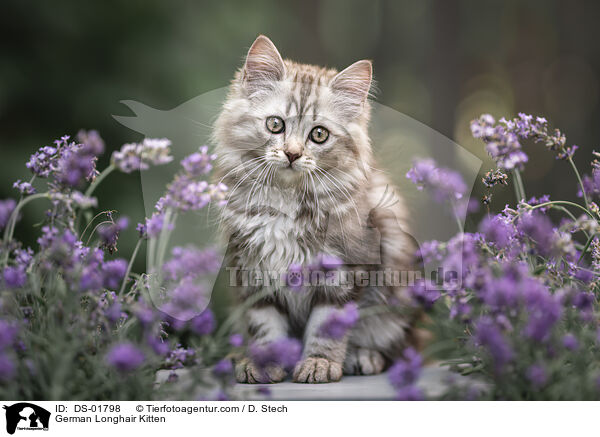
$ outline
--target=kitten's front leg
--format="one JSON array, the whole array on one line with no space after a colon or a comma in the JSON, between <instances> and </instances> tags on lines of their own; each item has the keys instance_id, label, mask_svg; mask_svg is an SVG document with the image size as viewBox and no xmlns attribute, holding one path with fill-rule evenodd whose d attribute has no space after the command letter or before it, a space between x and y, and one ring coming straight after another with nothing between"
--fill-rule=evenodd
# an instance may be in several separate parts
<instances>
[{"instance_id":1,"label":"kitten's front leg","mask_svg":"<svg viewBox=\"0 0 600 437\"><path fill-rule=\"evenodd\" d=\"M306 326L304 338L304 350L302 360L296 365L293 376L294 382L305 383L323 383L339 381L342 376L342 370L346 352L347 342L347 336L341 339L334 339L326 336L321 333L321 327L332 311L339 308L339 306L325 304L313 308Z\"/></svg>"},{"instance_id":2,"label":"kitten's front leg","mask_svg":"<svg viewBox=\"0 0 600 437\"><path fill-rule=\"evenodd\" d=\"M287 316L281 313L275 306L261 302L248 310L246 313L246 320L249 342L255 344L260 345L268 343L288 336L289 327L288 323ZM243 383L271 383L280 382L286 377L286 371L282 367L276 366L271 366L263 369L254 364L249 357L244 357L235 365L235 375L238 382Z\"/></svg>"}]
</instances>

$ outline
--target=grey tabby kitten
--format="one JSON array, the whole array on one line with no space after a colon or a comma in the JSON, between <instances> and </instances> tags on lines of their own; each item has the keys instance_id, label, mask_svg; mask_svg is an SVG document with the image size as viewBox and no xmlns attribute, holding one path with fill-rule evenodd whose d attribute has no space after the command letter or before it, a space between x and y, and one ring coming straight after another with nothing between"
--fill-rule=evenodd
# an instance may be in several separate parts
<instances>
[{"instance_id":1,"label":"grey tabby kitten","mask_svg":"<svg viewBox=\"0 0 600 437\"><path fill-rule=\"evenodd\" d=\"M230 92L215 126L214 137L217 147L219 177L230 189L230 195L221 217L225 237L229 240L227 262L237 273L252 271L283 273L293 264L307 264L320 253L341 257L348 269L356 269L410 271L413 265L414 241L404 231L407 211L383 173L375 169L368 132L370 109L368 98L372 80L371 61L358 61L339 73L335 70L283 60L273 43L266 36L259 36L248 52L244 67L235 75ZM408 315L388 311L361 318L346 336L338 340L324 335L320 328L331 312L354 300L361 309L377 306L410 307L403 287L364 283L351 287L319 284L299 292L278 283L239 287L241 299L256 298L243 320L249 341L260 344L291 336L303 338L303 354L293 373L293 381L311 383L337 381L344 374L375 374L383 371L388 362L399 355L410 341L413 322ZM285 369L278 367L259 369L248 357L236 362L235 374L239 382L278 382L286 377Z\"/></svg>"}]
</instances>

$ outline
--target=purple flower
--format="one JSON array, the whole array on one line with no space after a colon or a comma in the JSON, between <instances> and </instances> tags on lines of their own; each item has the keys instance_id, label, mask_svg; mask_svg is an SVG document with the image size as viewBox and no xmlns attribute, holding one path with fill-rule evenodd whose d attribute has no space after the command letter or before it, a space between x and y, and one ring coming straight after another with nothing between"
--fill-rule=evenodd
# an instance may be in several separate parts
<instances>
[{"instance_id":1,"label":"purple flower","mask_svg":"<svg viewBox=\"0 0 600 437\"><path fill-rule=\"evenodd\" d=\"M18 326L14 323L3 320L0 320L0 350L4 350L5 348L10 347L15 344L16 339L18 332Z\"/></svg>"},{"instance_id":2,"label":"purple flower","mask_svg":"<svg viewBox=\"0 0 600 437\"><path fill-rule=\"evenodd\" d=\"M199 335L207 335L214 331L215 325L215 319L213 313L208 309L207 309L198 316L193 318L190 322L190 329L194 332Z\"/></svg>"},{"instance_id":3,"label":"purple flower","mask_svg":"<svg viewBox=\"0 0 600 437\"><path fill-rule=\"evenodd\" d=\"M555 237L554 226L548 217L542 214L532 212L522 214L517 221L517 230L523 235L533 242L539 254L543 256L548 256L552 254L554 247Z\"/></svg>"},{"instance_id":4,"label":"purple flower","mask_svg":"<svg viewBox=\"0 0 600 437\"><path fill-rule=\"evenodd\" d=\"M77 141L86 147L89 151L95 155L101 155L104 151L105 147L105 143L96 130L91 130L87 131L83 130L80 130L77 135Z\"/></svg>"},{"instance_id":5,"label":"purple flower","mask_svg":"<svg viewBox=\"0 0 600 437\"><path fill-rule=\"evenodd\" d=\"M411 386L416 383L421 372L422 364L422 359L419 353L412 348L408 348L403 352L403 357L397 360L390 368L388 372L388 378L393 387L399 389L404 387Z\"/></svg>"},{"instance_id":6,"label":"purple flower","mask_svg":"<svg viewBox=\"0 0 600 437\"><path fill-rule=\"evenodd\" d=\"M240 334L234 334L229 337L229 344L234 347L241 347L243 344L244 339L242 335Z\"/></svg>"},{"instance_id":7,"label":"purple flower","mask_svg":"<svg viewBox=\"0 0 600 437\"><path fill-rule=\"evenodd\" d=\"M441 297L441 293L436 289L435 284L430 283L423 279L418 279L413 286L409 287L409 291L413 300L418 306L422 306L424 309L428 309L432 308L434 303Z\"/></svg>"},{"instance_id":8,"label":"purple flower","mask_svg":"<svg viewBox=\"0 0 600 437\"><path fill-rule=\"evenodd\" d=\"M168 299L164 305L159 309L178 321L186 321L191 319L202 313L205 309L208 303L206 287L202 284L194 281L192 277L186 277L175 286L168 294ZM192 321L193 329L198 329L202 331L205 321L203 317L199 316L196 321ZM206 314L204 317L210 317Z\"/></svg>"},{"instance_id":9,"label":"purple flower","mask_svg":"<svg viewBox=\"0 0 600 437\"><path fill-rule=\"evenodd\" d=\"M17 181L13 183L13 188L17 189L21 194L25 194L26 195L30 194L34 194L36 191L34 187L28 182L22 182L21 180L17 180Z\"/></svg>"},{"instance_id":10,"label":"purple flower","mask_svg":"<svg viewBox=\"0 0 600 437\"><path fill-rule=\"evenodd\" d=\"M230 375L231 374L233 370L233 366L231 360L227 359L223 359L216 363L214 367L213 368L213 372L215 375L222 376Z\"/></svg>"},{"instance_id":11,"label":"purple flower","mask_svg":"<svg viewBox=\"0 0 600 437\"><path fill-rule=\"evenodd\" d=\"M514 354L512 349L493 320L486 316L482 316L475 325L475 335L474 337L476 344L486 347L492 358L493 359L496 370L500 371L505 365L513 359Z\"/></svg>"},{"instance_id":12,"label":"purple flower","mask_svg":"<svg viewBox=\"0 0 600 437\"><path fill-rule=\"evenodd\" d=\"M485 240L493 244L500 249L506 248L515 234L515 230L512 224L508 223L502 216L498 215L498 216L484 218L479 227L480 232L484 235Z\"/></svg>"},{"instance_id":13,"label":"purple flower","mask_svg":"<svg viewBox=\"0 0 600 437\"><path fill-rule=\"evenodd\" d=\"M191 176L196 177L208 173L212 168L211 160L212 161L216 159L216 155L208 155L208 146L202 146L199 151L188 156L180 162L185 171L191 175Z\"/></svg>"},{"instance_id":14,"label":"purple flower","mask_svg":"<svg viewBox=\"0 0 600 437\"><path fill-rule=\"evenodd\" d=\"M523 287L524 298L528 316L528 320L523 333L528 337L538 342L544 342L549 338L551 331L562 315L562 306L558 298L550 293L544 285L532 280L527 285Z\"/></svg>"},{"instance_id":15,"label":"purple flower","mask_svg":"<svg viewBox=\"0 0 600 437\"><path fill-rule=\"evenodd\" d=\"M0 200L0 231L7 225L10 218L16 206L15 200L11 199L4 200Z\"/></svg>"},{"instance_id":16,"label":"purple flower","mask_svg":"<svg viewBox=\"0 0 600 437\"><path fill-rule=\"evenodd\" d=\"M300 343L297 339L284 338L269 343L260 345L256 344L251 344L249 348L249 355L253 362L258 366L263 369L270 366L280 366L286 368L292 368L300 358L302 348Z\"/></svg>"},{"instance_id":17,"label":"purple flower","mask_svg":"<svg viewBox=\"0 0 600 437\"><path fill-rule=\"evenodd\" d=\"M160 234L165 226L165 214L156 212L149 218L147 218L145 224L140 228L138 225L138 231L142 232L147 236L151 238L157 238ZM173 224L169 224L167 230L173 230Z\"/></svg>"},{"instance_id":18,"label":"purple flower","mask_svg":"<svg viewBox=\"0 0 600 437\"><path fill-rule=\"evenodd\" d=\"M221 264L217 251L211 248L207 249L198 249L192 246L184 247L177 246L172 249L172 258L163 265L163 270L167 279L175 281L185 276L191 278L204 274L217 272Z\"/></svg>"},{"instance_id":19,"label":"purple flower","mask_svg":"<svg viewBox=\"0 0 600 437\"><path fill-rule=\"evenodd\" d=\"M579 347L579 342L576 337L572 334L571 333L567 333L567 334L563 336L562 341L563 346L567 349L571 351L576 351Z\"/></svg>"},{"instance_id":20,"label":"purple flower","mask_svg":"<svg viewBox=\"0 0 600 437\"><path fill-rule=\"evenodd\" d=\"M445 168L437 167L436 162L432 159L418 159L414 161L413 166L405 176L418 186L416 187L421 190L425 188L431 191L434 198L437 202L441 203L449 201L452 202L463 198L466 193L467 188L462 177L458 172Z\"/></svg>"},{"instance_id":21,"label":"purple flower","mask_svg":"<svg viewBox=\"0 0 600 437\"><path fill-rule=\"evenodd\" d=\"M414 385L409 385L411 386L402 387L396 390L396 400L401 401L419 401L424 400L424 395L421 389Z\"/></svg>"},{"instance_id":22,"label":"purple flower","mask_svg":"<svg viewBox=\"0 0 600 437\"><path fill-rule=\"evenodd\" d=\"M20 288L24 286L27 280L27 276L25 271L22 267L17 267L9 266L4 269L3 276L5 284L9 288Z\"/></svg>"},{"instance_id":23,"label":"purple flower","mask_svg":"<svg viewBox=\"0 0 600 437\"><path fill-rule=\"evenodd\" d=\"M548 378L547 373L545 367L539 364L534 364L529 367L526 371L526 375L527 379L531 382L533 386L538 388L544 386L546 383Z\"/></svg>"},{"instance_id":24,"label":"purple flower","mask_svg":"<svg viewBox=\"0 0 600 437\"><path fill-rule=\"evenodd\" d=\"M143 352L132 344L126 342L117 344L111 348L106 357L107 363L121 372L126 372L134 370L143 364L145 358Z\"/></svg>"},{"instance_id":25,"label":"purple flower","mask_svg":"<svg viewBox=\"0 0 600 437\"><path fill-rule=\"evenodd\" d=\"M147 342L155 354L159 356L166 356L169 351L169 344L162 339L151 335L147 336Z\"/></svg>"},{"instance_id":26,"label":"purple flower","mask_svg":"<svg viewBox=\"0 0 600 437\"><path fill-rule=\"evenodd\" d=\"M189 364L190 361L192 361L196 354L195 350L181 347L181 345L177 345L177 347L170 352L168 358L167 356L166 365L171 369L176 369L183 368L185 364Z\"/></svg>"},{"instance_id":27,"label":"purple flower","mask_svg":"<svg viewBox=\"0 0 600 437\"><path fill-rule=\"evenodd\" d=\"M106 288L110 289L115 290L119 288L128 268L128 263L123 259L118 259L106 262L102 267L103 279L103 283Z\"/></svg>"},{"instance_id":28,"label":"purple flower","mask_svg":"<svg viewBox=\"0 0 600 437\"><path fill-rule=\"evenodd\" d=\"M113 152L111 163L124 173L130 173L137 170L147 170L152 165L158 166L171 162L173 158L170 154L171 141L167 139L155 139L145 138L142 143L136 143L124 144L120 150Z\"/></svg>"},{"instance_id":29,"label":"purple flower","mask_svg":"<svg viewBox=\"0 0 600 437\"><path fill-rule=\"evenodd\" d=\"M10 381L14 376L16 372L16 365L13 358L8 355L4 353L0 352L0 380L5 381Z\"/></svg>"},{"instance_id":30,"label":"purple flower","mask_svg":"<svg viewBox=\"0 0 600 437\"><path fill-rule=\"evenodd\" d=\"M359 315L358 306L353 302L349 302L344 305L344 308L332 310L325 321L320 325L319 331L322 336L334 339L340 339L344 337L349 329L358 321Z\"/></svg>"}]
</instances>

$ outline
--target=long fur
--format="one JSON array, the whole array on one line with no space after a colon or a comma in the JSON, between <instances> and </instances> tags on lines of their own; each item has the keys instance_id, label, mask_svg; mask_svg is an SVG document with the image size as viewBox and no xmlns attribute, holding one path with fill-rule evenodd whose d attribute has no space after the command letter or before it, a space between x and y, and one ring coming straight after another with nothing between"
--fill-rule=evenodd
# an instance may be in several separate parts
<instances>
[{"instance_id":1,"label":"long fur","mask_svg":"<svg viewBox=\"0 0 600 437\"><path fill-rule=\"evenodd\" d=\"M218 157L218 178L229 187L229 198L221 217L223 234L229 241L227 260L230 266L240 271L263 271L285 273L291 264L305 264L321 253L340 257L348 268L412 270L414 246L406 225L408 212L401 197L374 164L368 132L370 109L368 98L371 81L371 62L361 60L339 73L335 70L283 60L270 40L261 35L249 51L244 67L236 74L214 131ZM395 311L362 318L346 337L338 340L324 337L319 329L329 313L350 301L356 301L361 309L391 305L409 309L405 288L396 286L335 287L321 286L298 292L277 284L240 286L237 290L242 301L254 296L256 301L246 315L244 323L250 341L259 343L294 334L304 341L303 359L296 368L293 378L299 382L326 382L339 379L343 372L370 374L382 371L386 364L399 355L408 342L413 323L410 317ZM278 381L286 375L281 369L270 369L265 377L247 358L235 367L239 382ZM265 123L269 116L279 116L285 121L285 132L278 134L269 133ZM312 143L308 134L317 125L329 129L329 138L322 144ZM301 157L290 164L285 152L292 149L301 153Z\"/></svg>"}]
</instances>

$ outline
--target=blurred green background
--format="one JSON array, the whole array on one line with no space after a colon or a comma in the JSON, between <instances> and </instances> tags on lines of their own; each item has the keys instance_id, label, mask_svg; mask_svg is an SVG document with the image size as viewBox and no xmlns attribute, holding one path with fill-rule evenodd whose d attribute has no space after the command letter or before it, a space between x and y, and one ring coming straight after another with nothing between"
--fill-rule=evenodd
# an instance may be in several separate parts
<instances>
[{"instance_id":1,"label":"blurred green background","mask_svg":"<svg viewBox=\"0 0 600 437\"><path fill-rule=\"evenodd\" d=\"M513 117L519 111L543 115L567 134L569 142L581 146L575 158L581 170L587 173L592 150L600 136L598 95L600 63L600 3L560 0L532 1L478 1L434 0L406 1L308 0L300 2L268 1L209 2L140 0L133 1L63 2L3 0L0 21L0 143L1 157L0 198L17 195L11 186L15 179L29 177L24 167L28 154L66 133L75 134L79 128L98 128L109 147L98 167L103 168L113 150L125 142L140 139L140 135L116 123L111 114L129 115L119 100L135 100L160 109L170 109L202 93L227 85L255 37L262 32L272 39L286 58L341 68L360 58L373 59L379 102L423 122L486 160L482 145L470 138L469 121L483 112ZM532 159L524 176L529 195L551 194L556 198L573 198L576 187L568 166L538 145L526 148ZM112 176L98 192L101 207L116 209L138 222L144 216L139 174ZM122 236L121 251L126 256L137 238L133 227ZM513 193L506 187L495 197L495 206L501 208ZM20 237L31 242L36 237L22 225ZM27 214L24 220L30 225L42 218ZM490 160L485 161L481 171L491 168ZM482 195L477 185L475 195Z\"/></svg>"}]
</instances>

